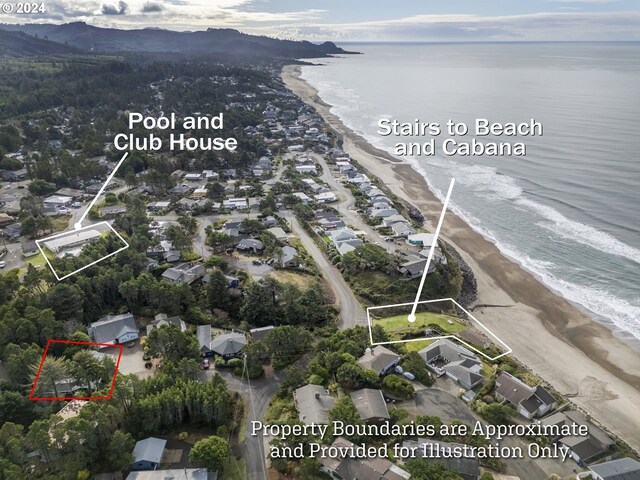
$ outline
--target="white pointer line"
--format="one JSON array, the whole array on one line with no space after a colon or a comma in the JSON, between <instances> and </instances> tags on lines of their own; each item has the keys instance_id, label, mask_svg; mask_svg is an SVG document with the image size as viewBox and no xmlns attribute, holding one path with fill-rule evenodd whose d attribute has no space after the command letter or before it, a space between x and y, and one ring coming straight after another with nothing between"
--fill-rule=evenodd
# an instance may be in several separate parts
<instances>
[{"instance_id":1,"label":"white pointer line","mask_svg":"<svg viewBox=\"0 0 640 480\"><path fill-rule=\"evenodd\" d=\"M74 226L76 230L82 229L82 223L91 209L97 201L104 191L106 187L112 179L116 172L129 154L126 151L104 183L93 200L91 202L83 214L80 219Z\"/></svg>"},{"instance_id":2,"label":"white pointer line","mask_svg":"<svg viewBox=\"0 0 640 480\"><path fill-rule=\"evenodd\" d=\"M455 182L455 178L452 178L444 201L442 211L437 226L432 244L430 248L426 264L421 278L420 283L410 315L408 317L408 322L415 322L416 318L415 314L423 289L432 259L444 218Z\"/></svg>"}]
</instances>

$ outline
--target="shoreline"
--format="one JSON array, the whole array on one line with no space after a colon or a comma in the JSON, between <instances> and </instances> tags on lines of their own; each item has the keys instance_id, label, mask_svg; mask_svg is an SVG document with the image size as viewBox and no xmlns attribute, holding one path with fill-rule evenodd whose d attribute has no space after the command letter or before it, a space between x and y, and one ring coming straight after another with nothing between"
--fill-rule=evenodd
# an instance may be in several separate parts
<instances>
[{"instance_id":1,"label":"shoreline","mask_svg":"<svg viewBox=\"0 0 640 480\"><path fill-rule=\"evenodd\" d=\"M512 355L550 384L613 433L627 442L633 449L640 451L640 372L640 354L611 331L552 290L514 261L501 253L496 246L467 224L450 210L442 227L442 237L455 248L472 270L476 279L478 293L474 315L513 349ZM300 78L300 66L284 66L282 77L284 84L306 103L311 104L323 118L344 140L343 148L357 162L372 173L393 192L408 203L417 207L425 215L425 226L433 228L441 208L441 202L429 189L424 177L408 163L392 157L347 128L337 116L330 111L331 106L322 100L315 89ZM512 305L507 308L486 307L481 305Z\"/></svg>"}]
</instances>

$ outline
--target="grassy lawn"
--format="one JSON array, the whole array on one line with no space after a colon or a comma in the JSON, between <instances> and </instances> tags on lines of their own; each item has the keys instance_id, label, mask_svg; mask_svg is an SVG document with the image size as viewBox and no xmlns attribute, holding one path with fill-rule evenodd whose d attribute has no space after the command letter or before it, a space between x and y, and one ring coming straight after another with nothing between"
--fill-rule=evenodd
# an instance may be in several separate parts
<instances>
[{"instance_id":1,"label":"grassy lawn","mask_svg":"<svg viewBox=\"0 0 640 480\"><path fill-rule=\"evenodd\" d=\"M237 459L232 456L230 456L227 461L223 467L223 472L219 479L222 480L245 480L246 476L246 466L244 458Z\"/></svg>"},{"instance_id":2,"label":"grassy lawn","mask_svg":"<svg viewBox=\"0 0 640 480\"><path fill-rule=\"evenodd\" d=\"M286 270L274 270L268 275L274 278L280 282L293 284L300 288L305 289L309 287L316 280L313 276L300 274L292 271Z\"/></svg>"},{"instance_id":3,"label":"grassy lawn","mask_svg":"<svg viewBox=\"0 0 640 480\"><path fill-rule=\"evenodd\" d=\"M421 340L417 341L404 343L408 352L417 351L419 351L431 344L434 341L430 340Z\"/></svg>"},{"instance_id":4,"label":"grassy lawn","mask_svg":"<svg viewBox=\"0 0 640 480\"><path fill-rule=\"evenodd\" d=\"M46 265L46 262L44 257L41 252L28 258L24 261L28 264L30 264L37 268L41 268Z\"/></svg>"},{"instance_id":5,"label":"grassy lawn","mask_svg":"<svg viewBox=\"0 0 640 480\"><path fill-rule=\"evenodd\" d=\"M418 330L424 330L428 325L433 324L437 325L445 332L452 334L458 333L464 329L465 325L457 317L430 312L421 312L416 314L416 321L412 323L407 321L408 313L391 317L378 319L373 319L373 325L381 325L393 340L401 339L402 335L406 333Z\"/></svg>"}]
</instances>

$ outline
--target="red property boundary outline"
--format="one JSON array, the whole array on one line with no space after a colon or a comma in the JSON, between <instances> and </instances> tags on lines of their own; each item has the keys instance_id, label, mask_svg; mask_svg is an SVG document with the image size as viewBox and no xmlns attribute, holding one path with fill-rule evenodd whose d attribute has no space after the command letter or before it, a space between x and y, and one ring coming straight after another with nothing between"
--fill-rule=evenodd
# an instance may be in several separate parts
<instances>
[{"instance_id":1,"label":"red property boundary outline","mask_svg":"<svg viewBox=\"0 0 640 480\"><path fill-rule=\"evenodd\" d=\"M106 400L111 399L114 391L119 365L123 352L123 346L119 344L103 344L91 342L82 342L66 340L48 340L31 390L29 399L34 401L45 400L53 401L56 400L60 401L73 400ZM114 375L111 384L110 390L108 395L100 396L81 396L59 397L34 397L36 387L49 347L52 343L56 343L78 345L83 345L103 347L114 347L119 349L119 352L115 367Z\"/></svg>"}]
</instances>

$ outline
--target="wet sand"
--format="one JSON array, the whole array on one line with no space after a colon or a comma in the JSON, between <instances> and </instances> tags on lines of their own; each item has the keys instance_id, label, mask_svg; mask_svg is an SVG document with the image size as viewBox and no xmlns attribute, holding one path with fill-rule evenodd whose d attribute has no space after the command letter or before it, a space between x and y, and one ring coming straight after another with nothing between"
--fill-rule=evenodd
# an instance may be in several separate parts
<instances>
[{"instance_id":1,"label":"wet sand","mask_svg":"<svg viewBox=\"0 0 640 480\"><path fill-rule=\"evenodd\" d=\"M474 316L513 349L513 355L586 412L599 424L628 443L635 451L640 451L640 354L614 335L612 331L593 320L590 316L555 293L519 265L502 254L495 245L474 230L452 212L448 211L440 234L456 248L475 273L478 289L477 305L511 305L507 308L483 307L474 310ZM383 182L397 195L420 209L426 218L425 226L433 231L442 207L441 203L429 189L423 177L409 165L372 146L361 137L345 127L339 118L330 112L331 106L320 99L315 89L299 78L300 66L285 66L282 77L286 85L305 102L313 106L344 140L343 148L351 157Z\"/></svg>"}]
</instances>

